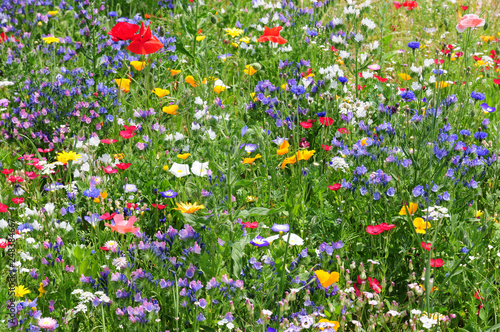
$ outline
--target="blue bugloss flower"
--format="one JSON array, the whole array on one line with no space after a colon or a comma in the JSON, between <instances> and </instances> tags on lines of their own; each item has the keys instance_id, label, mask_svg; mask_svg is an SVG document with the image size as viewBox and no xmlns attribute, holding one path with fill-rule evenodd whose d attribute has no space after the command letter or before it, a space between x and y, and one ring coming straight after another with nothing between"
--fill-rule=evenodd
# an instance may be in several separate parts
<instances>
[{"instance_id":1,"label":"blue bugloss flower","mask_svg":"<svg viewBox=\"0 0 500 332\"><path fill-rule=\"evenodd\" d=\"M485 99L485 95L483 93L477 92L472 92L471 94L471 98L473 98L475 100L480 101Z\"/></svg>"},{"instance_id":2,"label":"blue bugloss flower","mask_svg":"<svg viewBox=\"0 0 500 332\"><path fill-rule=\"evenodd\" d=\"M344 84L348 82L348 79L345 77L339 77L338 80L340 83Z\"/></svg>"}]
</instances>

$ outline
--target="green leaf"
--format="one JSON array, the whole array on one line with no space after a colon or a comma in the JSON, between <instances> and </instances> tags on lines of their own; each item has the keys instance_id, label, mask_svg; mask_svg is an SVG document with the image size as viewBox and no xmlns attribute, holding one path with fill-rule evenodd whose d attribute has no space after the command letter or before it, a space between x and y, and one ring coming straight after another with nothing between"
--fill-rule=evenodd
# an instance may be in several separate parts
<instances>
[{"instance_id":1,"label":"green leaf","mask_svg":"<svg viewBox=\"0 0 500 332\"><path fill-rule=\"evenodd\" d=\"M244 255L244 249L245 247L250 241L248 236L244 236L246 237L243 237L238 241L233 244L232 247L231 257L233 261L233 270L234 276L239 276L240 274L242 263L242 259Z\"/></svg>"},{"instance_id":2,"label":"green leaf","mask_svg":"<svg viewBox=\"0 0 500 332\"><path fill-rule=\"evenodd\" d=\"M214 328L206 326L201 326L199 327L202 331L213 332L217 332Z\"/></svg>"},{"instance_id":3,"label":"green leaf","mask_svg":"<svg viewBox=\"0 0 500 332\"><path fill-rule=\"evenodd\" d=\"M205 225L210 223L211 217L201 216L197 216L193 214L182 213L187 223L191 225L201 224Z\"/></svg>"}]
</instances>

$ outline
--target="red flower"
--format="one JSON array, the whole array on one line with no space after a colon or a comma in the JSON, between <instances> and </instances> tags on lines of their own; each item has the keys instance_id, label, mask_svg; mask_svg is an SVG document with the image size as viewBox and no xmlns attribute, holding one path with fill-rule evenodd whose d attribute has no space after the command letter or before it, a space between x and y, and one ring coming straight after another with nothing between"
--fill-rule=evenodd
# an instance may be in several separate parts
<instances>
[{"instance_id":1,"label":"red flower","mask_svg":"<svg viewBox=\"0 0 500 332\"><path fill-rule=\"evenodd\" d=\"M402 6L407 7L408 10L412 10L418 7L418 5L416 1L407 1L403 3Z\"/></svg>"},{"instance_id":2,"label":"red flower","mask_svg":"<svg viewBox=\"0 0 500 332\"><path fill-rule=\"evenodd\" d=\"M493 83L499 85L500 85L500 77L499 75L499 79L493 79Z\"/></svg>"},{"instance_id":3,"label":"red flower","mask_svg":"<svg viewBox=\"0 0 500 332\"><path fill-rule=\"evenodd\" d=\"M24 182L24 179L20 177L14 176L8 176L7 179L8 180L12 183L19 182Z\"/></svg>"},{"instance_id":4,"label":"red flower","mask_svg":"<svg viewBox=\"0 0 500 332\"><path fill-rule=\"evenodd\" d=\"M314 121L310 119L308 120L300 123L300 124L303 128L308 129L312 127L313 125L313 123Z\"/></svg>"},{"instance_id":5,"label":"red flower","mask_svg":"<svg viewBox=\"0 0 500 332\"><path fill-rule=\"evenodd\" d=\"M134 131L139 127L136 126L130 126L124 125L125 130Z\"/></svg>"},{"instance_id":6,"label":"red flower","mask_svg":"<svg viewBox=\"0 0 500 332\"><path fill-rule=\"evenodd\" d=\"M369 283L369 287L378 294L379 293L382 291L382 287L381 287L379 282L378 280L374 278L368 277Z\"/></svg>"},{"instance_id":7,"label":"red flower","mask_svg":"<svg viewBox=\"0 0 500 332\"><path fill-rule=\"evenodd\" d=\"M402 6L401 5L398 1L394 1L393 3L396 9L398 9Z\"/></svg>"},{"instance_id":8,"label":"red flower","mask_svg":"<svg viewBox=\"0 0 500 332\"><path fill-rule=\"evenodd\" d=\"M336 50L334 46L332 46L331 45L330 50L334 52L338 51L337 48Z\"/></svg>"},{"instance_id":9,"label":"red flower","mask_svg":"<svg viewBox=\"0 0 500 332\"><path fill-rule=\"evenodd\" d=\"M131 166L131 163L118 163L120 164L116 164L116 168L117 167L122 170L125 170Z\"/></svg>"},{"instance_id":10,"label":"red flower","mask_svg":"<svg viewBox=\"0 0 500 332\"><path fill-rule=\"evenodd\" d=\"M124 131L120 131L120 136L126 139L129 139L135 136L136 134L136 133L130 130L126 130Z\"/></svg>"},{"instance_id":11,"label":"red flower","mask_svg":"<svg viewBox=\"0 0 500 332\"><path fill-rule=\"evenodd\" d=\"M26 176L31 180L32 180L38 177L39 175L37 173L33 172L25 172Z\"/></svg>"},{"instance_id":12,"label":"red flower","mask_svg":"<svg viewBox=\"0 0 500 332\"><path fill-rule=\"evenodd\" d=\"M280 32L283 28L280 26L272 28L271 29L266 26L263 35L256 40L259 42L264 42L269 41L275 43L277 43L281 45L286 43L288 41L280 36Z\"/></svg>"},{"instance_id":13,"label":"red flower","mask_svg":"<svg viewBox=\"0 0 500 332\"><path fill-rule=\"evenodd\" d=\"M126 203L127 208L130 209L135 209L138 205L139 204L133 203Z\"/></svg>"},{"instance_id":14,"label":"red flower","mask_svg":"<svg viewBox=\"0 0 500 332\"><path fill-rule=\"evenodd\" d=\"M118 22L108 33L108 35L110 35L113 41L126 40L133 40L135 36L135 33L139 30L139 26L135 24L132 24L124 22Z\"/></svg>"},{"instance_id":15,"label":"red flower","mask_svg":"<svg viewBox=\"0 0 500 332\"><path fill-rule=\"evenodd\" d=\"M312 67L311 69L310 67L306 73L302 72L301 75L302 77L306 77L311 74L312 70Z\"/></svg>"},{"instance_id":16,"label":"red flower","mask_svg":"<svg viewBox=\"0 0 500 332\"><path fill-rule=\"evenodd\" d=\"M366 227L366 232L372 235L376 235L380 234L384 231L380 225L370 225Z\"/></svg>"},{"instance_id":17,"label":"red flower","mask_svg":"<svg viewBox=\"0 0 500 332\"><path fill-rule=\"evenodd\" d=\"M320 117L319 119L320 123L326 126L329 126L333 124L333 120L332 118Z\"/></svg>"},{"instance_id":18,"label":"red flower","mask_svg":"<svg viewBox=\"0 0 500 332\"><path fill-rule=\"evenodd\" d=\"M466 6L461 6L461 8L464 12L465 11L470 7Z\"/></svg>"},{"instance_id":19,"label":"red flower","mask_svg":"<svg viewBox=\"0 0 500 332\"><path fill-rule=\"evenodd\" d=\"M383 231L388 231L394 228L396 226L392 224L382 223L381 222L380 226Z\"/></svg>"},{"instance_id":20,"label":"red flower","mask_svg":"<svg viewBox=\"0 0 500 332\"><path fill-rule=\"evenodd\" d=\"M54 149L44 149L38 148L37 151L41 153L47 153L52 151Z\"/></svg>"},{"instance_id":21,"label":"red flower","mask_svg":"<svg viewBox=\"0 0 500 332\"><path fill-rule=\"evenodd\" d=\"M375 75L372 76L375 78L380 82L384 83L388 80L387 78L383 78L379 76Z\"/></svg>"},{"instance_id":22,"label":"red flower","mask_svg":"<svg viewBox=\"0 0 500 332\"><path fill-rule=\"evenodd\" d=\"M476 290L474 294L475 298L478 300L482 299L483 301L484 299L480 294L478 290Z\"/></svg>"},{"instance_id":23,"label":"red flower","mask_svg":"<svg viewBox=\"0 0 500 332\"><path fill-rule=\"evenodd\" d=\"M154 36L153 36L149 27L149 25L146 29L144 25L145 24L141 23L141 27L139 33L135 35L133 40L126 49L135 54L140 54L142 55L155 53L165 46Z\"/></svg>"},{"instance_id":24,"label":"red flower","mask_svg":"<svg viewBox=\"0 0 500 332\"><path fill-rule=\"evenodd\" d=\"M109 251L110 249L108 247L104 246L99 248L104 251Z\"/></svg>"},{"instance_id":25,"label":"red flower","mask_svg":"<svg viewBox=\"0 0 500 332\"><path fill-rule=\"evenodd\" d=\"M107 212L99 217L104 220L109 220L113 219L113 218L116 214L116 212L113 212L111 215Z\"/></svg>"},{"instance_id":26,"label":"red flower","mask_svg":"<svg viewBox=\"0 0 500 332\"><path fill-rule=\"evenodd\" d=\"M1 202L0 205L0 212L7 212L8 208L8 205L3 205Z\"/></svg>"},{"instance_id":27,"label":"red flower","mask_svg":"<svg viewBox=\"0 0 500 332\"><path fill-rule=\"evenodd\" d=\"M10 174L15 170L11 169L5 169L0 172L5 175L6 175Z\"/></svg>"},{"instance_id":28,"label":"red flower","mask_svg":"<svg viewBox=\"0 0 500 332\"><path fill-rule=\"evenodd\" d=\"M11 199L14 204L20 204L24 202L24 198L22 197L18 197L20 198L13 198Z\"/></svg>"},{"instance_id":29,"label":"red flower","mask_svg":"<svg viewBox=\"0 0 500 332\"><path fill-rule=\"evenodd\" d=\"M166 208L168 206L166 205L156 204L152 204L152 206L158 208L156 209L162 210Z\"/></svg>"},{"instance_id":30,"label":"red flower","mask_svg":"<svg viewBox=\"0 0 500 332\"><path fill-rule=\"evenodd\" d=\"M340 128L336 130L342 134L349 134L349 131L345 128Z\"/></svg>"},{"instance_id":31,"label":"red flower","mask_svg":"<svg viewBox=\"0 0 500 332\"><path fill-rule=\"evenodd\" d=\"M330 145L322 145L322 148L326 151L330 151L332 148L332 146Z\"/></svg>"},{"instance_id":32,"label":"red flower","mask_svg":"<svg viewBox=\"0 0 500 332\"><path fill-rule=\"evenodd\" d=\"M336 191L340 189L341 188L341 184L337 183L334 184L329 186L328 189L333 190L331 191Z\"/></svg>"},{"instance_id":33,"label":"red flower","mask_svg":"<svg viewBox=\"0 0 500 332\"><path fill-rule=\"evenodd\" d=\"M118 172L118 170L113 168L109 165L105 167L101 166L101 167L106 174L114 174Z\"/></svg>"},{"instance_id":34,"label":"red flower","mask_svg":"<svg viewBox=\"0 0 500 332\"><path fill-rule=\"evenodd\" d=\"M439 259L431 259L430 261L430 265L431 267L435 267L437 268L443 266L444 264L443 260L438 258Z\"/></svg>"},{"instance_id":35,"label":"red flower","mask_svg":"<svg viewBox=\"0 0 500 332\"><path fill-rule=\"evenodd\" d=\"M105 144L109 144L107 145L114 143L118 141L114 139L101 139L100 142Z\"/></svg>"},{"instance_id":36,"label":"red flower","mask_svg":"<svg viewBox=\"0 0 500 332\"><path fill-rule=\"evenodd\" d=\"M432 243L429 243L421 242L421 245L424 250L431 251L431 249L435 249L436 248L432 248Z\"/></svg>"},{"instance_id":37,"label":"red flower","mask_svg":"<svg viewBox=\"0 0 500 332\"><path fill-rule=\"evenodd\" d=\"M9 241L5 240L1 241L0 242L0 248L5 249L11 244Z\"/></svg>"},{"instance_id":38,"label":"red flower","mask_svg":"<svg viewBox=\"0 0 500 332\"><path fill-rule=\"evenodd\" d=\"M256 222L244 222L243 224L245 227L246 228L254 229L258 227L258 222L254 221Z\"/></svg>"}]
</instances>

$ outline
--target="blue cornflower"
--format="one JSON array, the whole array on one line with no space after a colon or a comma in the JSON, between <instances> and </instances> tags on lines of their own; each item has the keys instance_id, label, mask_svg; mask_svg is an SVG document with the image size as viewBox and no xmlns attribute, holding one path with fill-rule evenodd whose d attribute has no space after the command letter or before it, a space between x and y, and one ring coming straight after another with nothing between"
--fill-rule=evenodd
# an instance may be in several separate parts
<instances>
[{"instance_id":1,"label":"blue cornflower","mask_svg":"<svg viewBox=\"0 0 500 332\"><path fill-rule=\"evenodd\" d=\"M443 74L444 72L443 70L439 69L435 69L432 71L435 75L439 75L438 76Z\"/></svg>"},{"instance_id":2,"label":"blue cornflower","mask_svg":"<svg viewBox=\"0 0 500 332\"><path fill-rule=\"evenodd\" d=\"M344 84L348 82L348 79L345 77L339 77L338 80L340 83Z\"/></svg>"},{"instance_id":3,"label":"blue cornflower","mask_svg":"<svg viewBox=\"0 0 500 332\"><path fill-rule=\"evenodd\" d=\"M480 101L485 99L485 95L483 93L477 92L472 92L471 94L471 98L476 99L474 100Z\"/></svg>"},{"instance_id":4,"label":"blue cornflower","mask_svg":"<svg viewBox=\"0 0 500 332\"><path fill-rule=\"evenodd\" d=\"M489 135L485 132L481 131L474 133L474 138L480 140L487 139L485 138Z\"/></svg>"},{"instance_id":5,"label":"blue cornflower","mask_svg":"<svg viewBox=\"0 0 500 332\"><path fill-rule=\"evenodd\" d=\"M466 130L461 130L459 133L464 136L470 136L471 132L470 134L470 131L465 129Z\"/></svg>"},{"instance_id":6,"label":"blue cornflower","mask_svg":"<svg viewBox=\"0 0 500 332\"><path fill-rule=\"evenodd\" d=\"M421 44L419 42L415 41L412 41L408 43L408 47L412 49L419 49Z\"/></svg>"},{"instance_id":7,"label":"blue cornflower","mask_svg":"<svg viewBox=\"0 0 500 332\"><path fill-rule=\"evenodd\" d=\"M108 11L108 16L113 17L117 17L118 15L116 11L110 11L109 13Z\"/></svg>"},{"instance_id":8,"label":"blue cornflower","mask_svg":"<svg viewBox=\"0 0 500 332\"><path fill-rule=\"evenodd\" d=\"M465 254L469 252L470 251L466 248L468 247L463 247L460 251L462 252L460 253L465 253Z\"/></svg>"},{"instance_id":9,"label":"blue cornflower","mask_svg":"<svg viewBox=\"0 0 500 332\"><path fill-rule=\"evenodd\" d=\"M406 90L408 91L402 91L400 94L401 98L405 101L411 101L415 100L415 94L410 90Z\"/></svg>"},{"instance_id":10,"label":"blue cornflower","mask_svg":"<svg viewBox=\"0 0 500 332\"><path fill-rule=\"evenodd\" d=\"M88 189L83 192L83 195L90 198L95 199L95 198L99 197L100 193L101 193L99 189L95 188L90 188L92 189Z\"/></svg>"}]
</instances>

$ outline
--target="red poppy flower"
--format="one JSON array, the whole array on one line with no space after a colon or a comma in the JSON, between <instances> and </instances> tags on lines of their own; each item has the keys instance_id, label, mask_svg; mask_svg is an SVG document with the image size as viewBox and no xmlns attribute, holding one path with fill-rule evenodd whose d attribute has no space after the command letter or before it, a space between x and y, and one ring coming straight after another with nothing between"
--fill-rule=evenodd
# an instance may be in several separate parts
<instances>
[{"instance_id":1,"label":"red poppy flower","mask_svg":"<svg viewBox=\"0 0 500 332\"><path fill-rule=\"evenodd\" d=\"M47 153L52 151L54 149L44 149L38 148L37 151L41 153Z\"/></svg>"},{"instance_id":2,"label":"red poppy flower","mask_svg":"<svg viewBox=\"0 0 500 332\"><path fill-rule=\"evenodd\" d=\"M372 235L376 235L380 234L384 231L380 225L370 225L366 227L366 232Z\"/></svg>"},{"instance_id":3,"label":"red poppy flower","mask_svg":"<svg viewBox=\"0 0 500 332\"><path fill-rule=\"evenodd\" d=\"M126 203L127 208L131 209L135 209L138 205L139 204L133 203Z\"/></svg>"},{"instance_id":4,"label":"red poppy flower","mask_svg":"<svg viewBox=\"0 0 500 332\"><path fill-rule=\"evenodd\" d=\"M341 184L337 183L334 184L329 186L328 189L333 190L331 191L336 191L340 189L341 188Z\"/></svg>"},{"instance_id":5,"label":"red poppy flower","mask_svg":"<svg viewBox=\"0 0 500 332\"><path fill-rule=\"evenodd\" d=\"M396 9L398 9L402 6L401 5L398 1L394 1L393 3Z\"/></svg>"},{"instance_id":6,"label":"red poppy flower","mask_svg":"<svg viewBox=\"0 0 500 332\"><path fill-rule=\"evenodd\" d=\"M24 198L22 197L18 197L20 198L13 198L11 199L14 204L20 204L24 202Z\"/></svg>"},{"instance_id":7,"label":"red poppy flower","mask_svg":"<svg viewBox=\"0 0 500 332\"><path fill-rule=\"evenodd\" d=\"M439 59L441 60L435 59L434 60L434 61L437 66L438 62L441 64L445 63L444 62L444 59Z\"/></svg>"},{"instance_id":8,"label":"red poppy flower","mask_svg":"<svg viewBox=\"0 0 500 332\"><path fill-rule=\"evenodd\" d=\"M165 46L154 36L153 36L149 27L149 25L146 29L144 25L145 24L141 23L141 27L139 33L135 35L133 40L126 49L135 54L139 54L143 55L155 53Z\"/></svg>"},{"instance_id":9,"label":"red poppy flower","mask_svg":"<svg viewBox=\"0 0 500 332\"><path fill-rule=\"evenodd\" d=\"M476 290L474 294L474 295L477 300L484 299L480 294L478 290Z\"/></svg>"},{"instance_id":10,"label":"red poppy flower","mask_svg":"<svg viewBox=\"0 0 500 332\"><path fill-rule=\"evenodd\" d=\"M20 177L14 176L8 176L7 179L8 180L12 183L19 182L24 182L24 179Z\"/></svg>"},{"instance_id":11,"label":"red poppy flower","mask_svg":"<svg viewBox=\"0 0 500 332\"><path fill-rule=\"evenodd\" d=\"M110 249L108 247L104 246L99 248L104 251L109 251Z\"/></svg>"},{"instance_id":12,"label":"red poppy flower","mask_svg":"<svg viewBox=\"0 0 500 332\"><path fill-rule=\"evenodd\" d=\"M330 151L332 148L331 144L330 146L326 145L322 145L322 148L326 151Z\"/></svg>"},{"instance_id":13,"label":"red poppy flower","mask_svg":"<svg viewBox=\"0 0 500 332\"><path fill-rule=\"evenodd\" d=\"M1 242L0 243L0 248L5 249L11 244L11 243L7 241L3 241Z\"/></svg>"},{"instance_id":14,"label":"red poppy flower","mask_svg":"<svg viewBox=\"0 0 500 332\"><path fill-rule=\"evenodd\" d=\"M313 122L309 120L305 121L300 123L300 124L303 128L308 129L312 127L313 126Z\"/></svg>"},{"instance_id":15,"label":"red poppy flower","mask_svg":"<svg viewBox=\"0 0 500 332\"><path fill-rule=\"evenodd\" d=\"M337 48L336 50L334 46L332 46L331 45L330 50L334 52L338 51Z\"/></svg>"},{"instance_id":16,"label":"red poppy flower","mask_svg":"<svg viewBox=\"0 0 500 332\"><path fill-rule=\"evenodd\" d=\"M156 204L152 204L152 206L158 208L156 209L162 210L166 208L168 206L166 205Z\"/></svg>"},{"instance_id":17,"label":"red poppy flower","mask_svg":"<svg viewBox=\"0 0 500 332\"><path fill-rule=\"evenodd\" d=\"M114 212L111 214L110 214L107 212L99 217L104 220L109 220L113 219L113 218L116 214L116 212Z\"/></svg>"},{"instance_id":18,"label":"red poppy flower","mask_svg":"<svg viewBox=\"0 0 500 332\"><path fill-rule=\"evenodd\" d=\"M392 224L382 223L381 222L380 226L383 231L388 231L394 228L396 226Z\"/></svg>"},{"instance_id":19,"label":"red poppy flower","mask_svg":"<svg viewBox=\"0 0 500 332\"><path fill-rule=\"evenodd\" d=\"M412 10L418 7L418 5L416 1L407 1L403 3L402 6L407 7L408 10Z\"/></svg>"},{"instance_id":20,"label":"red poppy flower","mask_svg":"<svg viewBox=\"0 0 500 332\"><path fill-rule=\"evenodd\" d=\"M375 75L372 76L377 79L379 82L384 83L388 80L387 78L383 78L379 76Z\"/></svg>"},{"instance_id":21,"label":"red poppy flower","mask_svg":"<svg viewBox=\"0 0 500 332\"><path fill-rule=\"evenodd\" d=\"M435 267L437 268L443 266L444 264L443 260L438 258L439 259L431 259L430 261L430 265L431 267Z\"/></svg>"},{"instance_id":22,"label":"red poppy flower","mask_svg":"<svg viewBox=\"0 0 500 332\"><path fill-rule=\"evenodd\" d=\"M107 33L111 36L112 40L116 42L120 40L133 40L135 36L135 33L139 30L139 26L135 24L132 24L124 22L119 22Z\"/></svg>"},{"instance_id":23,"label":"red poppy flower","mask_svg":"<svg viewBox=\"0 0 500 332\"><path fill-rule=\"evenodd\" d=\"M25 172L26 176L31 180L32 180L38 177L39 175L37 173L33 172Z\"/></svg>"},{"instance_id":24,"label":"red poppy flower","mask_svg":"<svg viewBox=\"0 0 500 332\"><path fill-rule=\"evenodd\" d=\"M256 222L244 222L243 224L245 227L246 228L254 229L258 227L258 222L254 221Z\"/></svg>"},{"instance_id":25,"label":"red poppy flower","mask_svg":"<svg viewBox=\"0 0 500 332\"><path fill-rule=\"evenodd\" d=\"M107 145L114 143L118 141L114 139L101 139L100 142L105 144L109 144Z\"/></svg>"},{"instance_id":26,"label":"red poppy flower","mask_svg":"<svg viewBox=\"0 0 500 332\"><path fill-rule=\"evenodd\" d=\"M125 130L134 131L137 129L139 128L136 126L130 126L124 125Z\"/></svg>"},{"instance_id":27,"label":"red poppy flower","mask_svg":"<svg viewBox=\"0 0 500 332\"><path fill-rule=\"evenodd\" d=\"M0 205L0 212L7 212L8 208L8 205L3 205L1 202Z\"/></svg>"},{"instance_id":28,"label":"red poppy flower","mask_svg":"<svg viewBox=\"0 0 500 332\"><path fill-rule=\"evenodd\" d=\"M493 79L493 83L499 85L500 85L500 77L499 75L499 79Z\"/></svg>"},{"instance_id":29,"label":"red poppy flower","mask_svg":"<svg viewBox=\"0 0 500 332\"><path fill-rule=\"evenodd\" d=\"M288 41L280 36L280 32L283 28L280 26L272 28L271 29L266 26L265 27L264 34L256 40L259 42L264 42L269 41L275 43L277 43L281 45L286 43Z\"/></svg>"},{"instance_id":30,"label":"red poppy flower","mask_svg":"<svg viewBox=\"0 0 500 332\"><path fill-rule=\"evenodd\" d=\"M464 12L465 11L470 7L466 6L461 6L461 8Z\"/></svg>"},{"instance_id":31,"label":"red poppy flower","mask_svg":"<svg viewBox=\"0 0 500 332\"><path fill-rule=\"evenodd\" d=\"M432 248L432 243L429 243L421 242L421 245L424 250L431 251L431 249L435 249L436 248Z\"/></svg>"},{"instance_id":32,"label":"red poppy flower","mask_svg":"<svg viewBox=\"0 0 500 332\"><path fill-rule=\"evenodd\" d=\"M122 170L125 170L131 166L131 163L118 163L120 164L116 164L116 168L117 167Z\"/></svg>"},{"instance_id":33,"label":"red poppy flower","mask_svg":"<svg viewBox=\"0 0 500 332\"><path fill-rule=\"evenodd\" d=\"M342 134L349 134L349 131L345 128L340 128L336 130Z\"/></svg>"},{"instance_id":34,"label":"red poppy flower","mask_svg":"<svg viewBox=\"0 0 500 332\"><path fill-rule=\"evenodd\" d=\"M126 139L129 139L135 136L136 134L136 133L130 130L126 130L124 131L120 131L120 136Z\"/></svg>"},{"instance_id":35,"label":"red poppy flower","mask_svg":"<svg viewBox=\"0 0 500 332\"><path fill-rule=\"evenodd\" d=\"M331 118L324 117L320 117L319 119L320 123L326 126L329 126L333 124L333 119Z\"/></svg>"},{"instance_id":36,"label":"red poppy flower","mask_svg":"<svg viewBox=\"0 0 500 332\"><path fill-rule=\"evenodd\" d=\"M101 166L101 167L106 174L114 174L118 172L118 170L113 168L109 165L105 167Z\"/></svg>"},{"instance_id":37,"label":"red poppy flower","mask_svg":"<svg viewBox=\"0 0 500 332\"><path fill-rule=\"evenodd\" d=\"M6 175L10 174L15 170L11 169L5 169L0 172L5 175Z\"/></svg>"}]
</instances>

